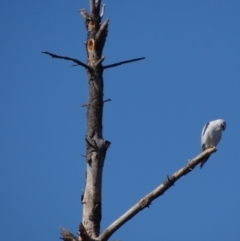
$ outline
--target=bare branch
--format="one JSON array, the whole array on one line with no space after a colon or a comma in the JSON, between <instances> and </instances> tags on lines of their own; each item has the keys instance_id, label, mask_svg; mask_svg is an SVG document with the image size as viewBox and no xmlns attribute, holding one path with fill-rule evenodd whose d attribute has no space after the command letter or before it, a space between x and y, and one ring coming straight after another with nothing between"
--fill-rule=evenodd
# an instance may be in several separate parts
<instances>
[{"instance_id":1,"label":"bare branch","mask_svg":"<svg viewBox=\"0 0 240 241\"><path fill-rule=\"evenodd\" d=\"M104 15L105 9L105 4L102 3L102 6L100 15L101 19Z\"/></svg>"},{"instance_id":2,"label":"bare branch","mask_svg":"<svg viewBox=\"0 0 240 241\"><path fill-rule=\"evenodd\" d=\"M78 241L78 238L67 230L65 228L61 227L61 233L62 237L59 238L63 240L66 241Z\"/></svg>"},{"instance_id":3,"label":"bare branch","mask_svg":"<svg viewBox=\"0 0 240 241\"><path fill-rule=\"evenodd\" d=\"M82 62L76 59L65 56L60 56L46 51L42 51L42 53L49 55L53 58L56 58L68 60L72 61L85 68L89 70L90 72L91 70L91 68L89 66Z\"/></svg>"},{"instance_id":4,"label":"bare branch","mask_svg":"<svg viewBox=\"0 0 240 241\"><path fill-rule=\"evenodd\" d=\"M100 235L99 240L103 241L107 241L112 234L116 231L125 223L133 217L139 212L150 205L153 200L154 200L165 193L164 192L168 190L171 186L173 186L176 181L193 170L195 166L199 164L202 160L209 156L213 153L217 151L215 147L210 147L212 148L207 149L196 157L190 161L188 162L186 166L180 169L171 176L169 177L168 175L167 180L166 180L159 186L147 195L144 197L136 204L132 207L124 214L115 221Z\"/></svg>"},{"instance_id":5,"label":"bare branch","mask_svg":"<svg viewBox=\"0 0 240 241\"><path fill-rule=\"evenodd\" d=\"M89 1L90 3L90 12L91 14L95 13L95 0L91 0Z\"/></svg>"},{"instance_id":6,"label":"bare branch","mask_svg":"<svg viewBox=\"0 0 240 241\"><path fill-rule=\"evenodd\" d=\"M105 32L105 35L108 27L108 25L109 19L106 19L101 25L101 26L96 35L96 39L100 39Z\"/></svg>"},{"instance_id":7,"label":"bare branch","mask_svg":"<svg viewBox=\"0 0 240 241\"><path fill-rule=\"evenodd\" d=\"M109 98L103 101L105 103L106 102L113 101Z\"/></svg>"},{"instance_id":8,"label":"bare branch","mask_svg":"<svg viewBox=\"0 0 240 241\"><path fill-rule=\"evenodd\" d=\"M145 57L140 57L142 58L138 58L124 61L108 65L104 66L103 65L103 69L111 68L114 67L124 64L133 62L145 59Z\"/></svg>"},{"instance_id":9,"label":"bare branch","mask_svg":"<svg viewBox=\"0 0 240 241\"><path fill-rule=\"evenodd\" d=\"M89 105L87 104L81 104L80 107L87 107Z\"/></svg>"},{"instance_id":10,"label":"bare branch","mask_svg":"<svg viewBox=\"0 0 240 241\"><path fill-rule=\"evenodd\" d=\"M86 22L86 21L89 17L89 16L85 9L80 9L79 12L83 18L85 22Z\"/></svg>"},{"instance_id":11,"label":"bare branch","mask_svg":"<svg viewBox=\"0 0 240 241\"><path fill-rule=\"evenodd\" d=\"M101 0L95 0L95 7L98 8L101 3Z\"/></svg>"}]
</instances>

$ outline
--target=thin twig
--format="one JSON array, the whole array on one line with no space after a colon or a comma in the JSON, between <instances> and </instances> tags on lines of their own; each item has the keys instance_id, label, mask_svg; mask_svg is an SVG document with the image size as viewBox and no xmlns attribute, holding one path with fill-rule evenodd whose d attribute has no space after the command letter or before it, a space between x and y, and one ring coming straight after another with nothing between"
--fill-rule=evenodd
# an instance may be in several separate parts
<instances>
[{"instance_id":1,"label":"thin twig","mask_svg":"<svg viewBox=\"0 0 240 241\"><path fill-rule=\"evenodd\" d=\"M145 59L145 57L140 57L142 58L138 58L129 60L123 61L116 63L104 66L103 65L103 69L105 69L115 67L120 65L129 63Z\"/></svg>"},{"instance_id":2,"label":"thin twig","mask_svg":"<svg viewBox=\"0 0 240 241\"><path fill-rule=\"evenodd\" d=\"M81 66L89 70L90 72L91 70L91 68L87 65L80 61L76 59L65 56L60 56L46 51L42 51L42 53L49 55L53 58L56 58L68 60L72 61Z\"/></svg>"},{"instance_id":3,"label":"thin twig","mask_svg":"<svg viewBox=\"0 0 240 241\"><path fill-rule=\"evenodd\" d=\"M87 104L81 104L80 107L87 107L89 105Z\"/></svg>"},{"instance_id":4,"label":"thin twig","mask_svg":"<svg viewBox=\"0 0 240 241\"><path fill-rule=\"evenodd\" d=\"M106 102L113 101L109 98L103 101L105 103Z\"/></svg>"},{"instance_id":5,"label":"thin twig","mask_svg":"<svg viewBox=\"0 0 240 241\"><path fill-rule=\"evenodd\" d=\"M144 197L124 214L121 216L108 227L106 228L104 232L100 235L99 240L103 241L107 241L114 232L115 232L123 225L129 220L142 210L150 205L153 200L154 200L165 193L164 192L168 190L171 186L173 186L176 181L193 170L195 166L199 164L202 160L209 156L213 153L217 151L215 147L210 147L212 148L207 149L189 162L188 162L186 166L182 168L175 172L172 176L168 176L166 180L154 190Z\"/></svg>"}]
</instances>

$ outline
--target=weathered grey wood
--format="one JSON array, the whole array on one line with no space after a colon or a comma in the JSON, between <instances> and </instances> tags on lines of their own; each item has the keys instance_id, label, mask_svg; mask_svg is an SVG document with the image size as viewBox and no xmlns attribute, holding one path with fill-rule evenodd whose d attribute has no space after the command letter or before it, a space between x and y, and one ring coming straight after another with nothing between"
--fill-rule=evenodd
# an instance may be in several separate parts
<instances>
[{"instance_id":1,"label":"weathered grey wood","mask_svg":"<svg viewBox=\"0 0 240 241\"><path fill-rule=\"evenodd\" d=\"M80 223L79 236L79 240L86 241L95 240L99 238L100 232L100 226L102 215L102 175L104 162L107 150L110 145L110 141L104 140L102 130L102 119L104 103L111 99L103 100L104 88L103 74L104 68L102 64L104 60L104 56L102 54L108 31L109 18L102 22L101 23L104 13L105 5L102 4L101 14L100 12L101 0L89 0L90 6L90 13L87 13L85 9L81 9L79 12L83 18L87 33L86 47L87 57L87 62L86 64L74 58L59 55L45 51L41 52L55 58L73 61L76 64L85 68L87 72L88 80L89 92L87 104L81 105L87 108L87 132L85 140L86 140L86 183L82 197L83 211L82 222ZM66 241L75 241L76 237L66 230L67 229L62 228L62 238ZM125 61L106 66L107 69L122 64L140 60L141 59L135 59L131 60Z\"/></svg>"},{"instance_id":2,"label":"weathered grey wood","mask_svg":"<svg viewBox=\"0 0 240 241\"><path fill-rule=\"evenodd\" d=\"M62 237L59 238L63 240L66 241L78 241L78 238L67 230L65 228L61 227L61 233Z\"/></svg>"},{"instance_id":3,"label":"weathered grey wood","mask_svg":"<svg viewBox=\"0 0 240 241\"><path fill-rule=\"evenodd\" d=\"M213 147L206 150L196 157L188 162L186 166L182 168L177 171L171 176L167 176L167 180L166 180L154 190L144 197L136 204L132 207L125 213L121 216L108 227L106 228L104 232L100 235L99 240L103 241L107 241L113 233L117 231L124 224L138 213L151 204L151 202L160 196L172 186L173 186L176 181L193 170L195 166L196 166L204 159L208 156L217 151L215 147Z\"/></svg>"},{"instance_id":4,"label":"weathered grey wood","mask_svg":"<svg viewBox=\"0 0 240 241\"><path fill-rule=\"evenodd\" d=\"M101 25L101 18L99 14L99 6L100 2L99 0L95 6L95 1L90 0L90 14L87 14L84 9L80 12L84 19L85 25L88 33L86 42L87 58L87 65L92 69L87 71L89 88L89 92L87 108L87 119L86 152L86 162L87 166L86 179L86 185L84 191L82 202L83 206L83 211L82 224L86 232L91 239L94 239L98 237L100 233L100 226L102 215L102 176L103 168L106 152L110 144L110 142L103 139L102 126L102 122L103 108L104 104L103 99L104 86L103 81L103 70L102 63L104 59L102 53L106 38L108 29L108 19Z\"/></svg>"}]
</instances>

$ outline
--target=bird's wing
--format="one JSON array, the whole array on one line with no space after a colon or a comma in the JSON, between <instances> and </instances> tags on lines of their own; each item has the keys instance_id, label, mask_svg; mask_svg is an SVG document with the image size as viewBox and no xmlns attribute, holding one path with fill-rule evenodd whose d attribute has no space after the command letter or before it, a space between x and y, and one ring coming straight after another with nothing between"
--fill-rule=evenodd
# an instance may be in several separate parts
<instances>
[{"instance_id":1,"label":"bird's wing","mask_svg":"<svg viewBox=\"0 0 240 241\"><path fill-rule=\"evenodd\" d=\"M205 146L206 142L205 144L206 140L207 136L206 138L206 132L209 127L210 122L208 122L203 128L201 138L201 147L203 152L206 148Z\"/></svg>"},{"instance_id":2,"label":"bird's wing","mask_svg":"<svg viewBox=\"0 0 240 241\"><path fill-rule=\"evenodd\" d=\"M210 156L206 157L200 164L200 168L202 168L209 158Z\"/></svg>"},{"instance_id":3,"label":"bird's wing","mask_svg":"<svg viewBox=\"0 0 240 241\"><path fill-rule=\"evenodd\" d=\"M202 131L202 136L204 136L204 134L205 134L208 127L210 123L209 121L204 127Z\"/></svg>"}]
</instances>

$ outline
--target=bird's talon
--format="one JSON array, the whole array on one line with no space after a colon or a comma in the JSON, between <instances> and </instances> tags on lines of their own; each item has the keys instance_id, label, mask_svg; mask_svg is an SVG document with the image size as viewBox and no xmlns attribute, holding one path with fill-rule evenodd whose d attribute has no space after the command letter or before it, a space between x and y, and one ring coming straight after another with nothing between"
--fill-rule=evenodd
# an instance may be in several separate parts
<instances>
[{"instance_id":1,"label":"bird's talon","mask_svg":"<svg viewBox=\"0 0 240 241\"><path fill-rule=\"evenodd\" d=\"M171 179L167 174L167 178L170 183L174 186L174 181L172 180Z\"/></svg>"}]
</instances>

